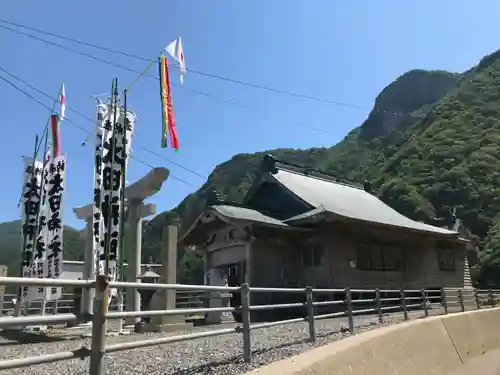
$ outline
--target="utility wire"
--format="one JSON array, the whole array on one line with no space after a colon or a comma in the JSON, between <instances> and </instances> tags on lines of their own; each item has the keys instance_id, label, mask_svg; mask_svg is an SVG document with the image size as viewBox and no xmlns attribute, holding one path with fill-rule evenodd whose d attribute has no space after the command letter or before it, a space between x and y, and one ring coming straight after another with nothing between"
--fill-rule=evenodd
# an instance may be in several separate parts
<instances>
[{"instance_id":1,"label":"utility wire","mask_svg":"<svg viewBox=\"0 0 500 375\"><path fill-rule=\"evenodd\" d=\"M406 116L406 113L386 111L374 108L372 109L355 104L344 102L331 100L318 97L275 88L213 74L194 69L187 69L187 71L200 75L250 87L280 94L341 106L365 110L397 116ZM0 19L0 23L2 23L47 35L71 42L134 59L150 62L152 59L121 51L100 45L65 36L60 34L46 31L36 28L5 20ZM24 32L0 25L0 28L44 42L58 47L93 59L116 67L136 73L141 73L134 69L111 62L67 47ZM221 99L195 89L177 85L181 88L204 96L243 108L254 111L257 109L241 104ZM324 133L330 134L328 131L316 128L299 123L300 126ZM500 78L497 78L490 81L481 91L478 96L491 84ZM405 142L405 146L409 144L414 139L415 133ZM159 157L163 156L146 149L149 152ZM390 161L389 165L384 166L384 170L393 164ZM145 75L151 78L159 78L149 75ZM199 175L195 171L194 175ZM182 168L186 168L185 167L177 165ZM169 161L176 165L173 161ZM42 105L39 101L33 98Z\"/></svg>"},{"instance_id":2,"label":"utility wire","mask_svg":"<svg viewBox=\"0 0 500 375\"><path fill-rule=\"evenodd\" d=\"M397 116L404 116L404 113L373 109L368 107L346 102L327 99L312 95L308 95L287 90L276 88L270 86L257 84L246 81L231 78L190 68L186 70L192 73L228 82L266 91L293 97L330 104L368 111L372 110L379 112ZM97 49L142 61L152 62L153 59L121 51L104 46L65 36L60 34L46 31L36 28L1 19L0 22L6 24L54 37L71 42ZM20 31L2 26L1 27L30 37L37 38L32 35L20 32Z\"/></svg>"},{"instance_id":3,"label":"utility wire","mask_svg":"<svg viewBox=\"0 0 500 375\"><path fill-rule=\"evenodd\" d=\"M194 175L199 177L204 180L207 180L207 177L195 171L156 152L142 145L138 146L145 151L149 153L190 173ZM30 84L21 78L13 74L0 66L0 71L6 74L22 83L33 90L49 99L54 100L52 96ZM66 108L70 111L78 115L84 119L89 121L95 125L96 121L95 120L70 106L66 104ZM93 134L86 129L71 121L72 125L77 126L81 130L89 135ZM43 105L50 110L50 108L26 92L22 91L26 95L27 95L34 100ZM12 83L8 83L12 86Z\"/></svg>"},{"instance_id":4,"label":"utility wire","mask_svg":"<svg viewBox=\"0 0 500 375\"><path fill-rule=\"evenodd\" d=\"M102 63L107 64L134 73L140 74L141 72L135 69L130 68L86 53L75 50L51 41L16 30L0 25L0 28L9 30L19 34L27 36L34 39L63 49L92 59ZM199 90L190 88L183 85L176 85L172 84L183 89L206 97L213 100L219 101L238 107L254 112L259 112L258 109L239 103L220 98ZM326 130L299 123L298 125L321 133L333 135L332 133ZM158 80L159 80L159 77L148 74L144 74L144 76Z\"/></svg>"},{"instance_id":5,"label":"utility wire","mask_svg":"<svg viewBox=\"0 0 500 375\"><path fill-rule=\"evenodd\" d=\"M123 70L137 74L141 74L141 71L104 59L98 57L88 53L80 51L74 49L51 41L46 39L4 26L0 24L0 28L11 31L17 34L23 35L28 37L54 46L66 50L66 51L78 54L94 60ZM215 96L209 93L183 85L172 83L171 85L179 88L214 100L223 102L234 106L251 110L255 110L254 109L244 104L242 104ZM145 76L159 81L159 77L148 74L144 74Z\"/></svg>"},{"instance_id":6,"label":"utility wire","mask_svg":"<svg viewBox=\"0 0 500 375\"><path fill-rule=\"evenodd\" d=\"M33 96L15 84L4 77L0 75L0 79L9 85L29 98L50 111L52 109L44 103ZM69 119L65 115L65 123L68 123L74 126L81 131L87 134L92 134L88 130ZM187 185L197 189L198 187L182 179L175 176L170 173L169 177L174 179ZM138 158L133 155L129 156L138 162L151 168L154 168L154 166ZM94 123L96 121L90 120Z\"/></svg>"}]
</instances>

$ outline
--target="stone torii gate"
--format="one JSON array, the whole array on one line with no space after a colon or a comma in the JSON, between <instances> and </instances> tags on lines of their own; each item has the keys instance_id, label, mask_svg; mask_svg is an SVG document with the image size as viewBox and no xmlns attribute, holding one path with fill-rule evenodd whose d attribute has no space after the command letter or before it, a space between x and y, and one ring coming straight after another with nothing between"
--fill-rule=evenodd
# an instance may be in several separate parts
<instances>
[{"instance_id":1,"label":"stone torii gate","mask_svg":"<svg viewBox=\"0 0 500 375\"><path fill-rule=\"evenodd\" d=\"M125 188L124 194L125 198L126 218L128 226L128 242L126 246L128 262L127 273L127 282L140 282L141 268L142 244L142 219L156 213L156 205L151 203L145 205L144 200L159 192L164 182L168 179L169 173L169 169L161 168L154 168L147 174L139 180ZM73 208L78 219L86 220L86 237L83 279L93 279L95 271L95 265L93 253L93 233L92 218L93 204L87 204L89 205ZM91 289L84 289L82 292L82 302L81 311L84 316L93 313L93 303L95 291ZM140 311L140 296L137 290L131 290L126 293L126 299L127 311Z\"/></svg>"}]
</instances>

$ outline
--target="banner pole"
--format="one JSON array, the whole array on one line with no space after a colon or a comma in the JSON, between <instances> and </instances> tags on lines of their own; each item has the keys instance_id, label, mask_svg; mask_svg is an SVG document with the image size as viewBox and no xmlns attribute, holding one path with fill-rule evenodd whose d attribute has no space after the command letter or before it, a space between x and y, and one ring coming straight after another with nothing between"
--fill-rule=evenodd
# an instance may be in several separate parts
<instances>
[{"instance_id":1,"label":"banner pole","mask_svg":"<svg viewBox=\"0 0 500 375\"><path fill-rule=\"evenodd\" d=\"M122 148L122 157L123 161L121 179L120 213L119 244L119 281L125 281L124 271L125 240L124 242L125 222L126 219L125 210L126 164L128 156L127 153L127 142ZM127 95L128 89L125 89L123 93L124 101L124 113L123 128L125 143L127 140L128 125L127 108ZM124 295L124 289L118 289L118 295L119 311L123 311ZM124 319L119 319L119 334L123 334L123 325ZM131 150L130 146L128 150Z\"/></svg>"}]
</instances>

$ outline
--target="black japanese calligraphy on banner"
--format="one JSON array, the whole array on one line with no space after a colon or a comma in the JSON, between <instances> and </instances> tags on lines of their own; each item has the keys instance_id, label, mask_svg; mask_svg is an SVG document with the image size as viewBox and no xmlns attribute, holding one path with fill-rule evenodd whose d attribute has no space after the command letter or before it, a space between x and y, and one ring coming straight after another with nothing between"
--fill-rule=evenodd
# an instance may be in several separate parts
<instances>
[{"instance_id":1,"label":"black japanese calligraphy on banner","mask_svg":"<svg viewBox=\"0 0 500 375\"><path fill-rule=\"evenodd\" d=\"M96 142L94 151L94 180L93 219L93 248L96 274L104 274L103 264L100 260L104 253L103 225L101 209L102 193L102 157L103 129L105 119L108 118L108 106L103 103L99 103L97 110L98 127L96 133Z\"/></svg>"},{"instance_id":2,"label":"black japanese calligraphy on banner","mask_svg":"<svg viewBox=\"0 0 500 375\"><path fill-rule=\"evenodd\" d=\"M100 128L97 134L95 154L94 209L93 213L94 241L94 247L97 263L96 271L103 275L106 262L106 255L104 249L104 244L109 242L109 267L107 271L112 280L116 280L119 253L120 207L120 200L122 189L122 173L129 159L131 141L136 115L127 111L127 120L123 109L121 109L114 127L112 122L115 118L114 113L108 105L101 103L98 108Z\"/></svg>"},{"instance_id":3,"label":"black japanese calligraphy on banner","mask_svg":"<svg viewBox=\"0 0 500 375\"><path fill-rule=\"evenodd\" d=\"M44 157L43 169L41 177L41 192L40 211L38 216L37 233L37 237L34 250L32 272L32 277L43 278L46 276L44 265L47 261L46 254L46 249L48 237L47 227L48 209L47 193L49 181L51 156L48 152ZM38 300L42 300L46 298L46 288L40 287L30 287L28 293L28 299L31 301Z\"/></svg>"},{"instance_id":4,"label":"black japanese calligraphy on banner","mask_svg":"<svg viewBox=\"0 0 500 375\"><path fill-rule=\"evenodd\" d=\"M66 155L61 155L54 158L50 164L48 178L46 203L47 207L46 229L47 233L46 248L46 259L43 271L46 278L59 279L62 272L63 246L63 231L62 208L63 199L65 188L66 164ZM47 299L57 299L61 297L61 288L51 288L51 292Z\"/></svg>"},{"instance_id":5,"label":"black japanese calligraphy on banner","mask_svg":"<svg viewBox=\"0 0 500 375\"><path fill-rule=\"evenodd\" d=\"M33 162L32 158L23 158L24 167L23 187L21 205L21 247L22 273L23 277L31 277L36 276L33 271L34 256L37 233L37 220L40 208L41 200L41 193L42 163L38 161ZM33 288L23 287L21 296L23 300L30 300L32 296L30 292Z\"/></svg>"}]
</instances>

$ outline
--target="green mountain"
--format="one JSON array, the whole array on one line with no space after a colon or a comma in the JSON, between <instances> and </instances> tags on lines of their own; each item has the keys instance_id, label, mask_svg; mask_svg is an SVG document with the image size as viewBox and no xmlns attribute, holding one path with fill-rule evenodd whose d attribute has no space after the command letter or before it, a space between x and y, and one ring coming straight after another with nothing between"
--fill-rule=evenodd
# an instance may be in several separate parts
<instances>
[{"instance_id":1,"label":"green mountain","mask_svg":"<svg viewBox=\"0 0 500 375\"><path fill-rule=\"evenodd\" d=\"M0 245L0 264L9 266L8 273L9 276L20 276L20 267L21 257L20 253L21 245L20 233L21 229L21 223L19 219L15 221L0 223L0 236L1 240ZM71 227L65 226L63 231L64 253L64 259L69 260L83 260L84 240L81 235L81 232Z\"/></svg>"},{"instance_id":2,"label":"green mountain","mask_svg":"<svg viewBox=\"0 0 500 375\"><path fill-rule=\"evenodd\" d=\"M351 132L339 143L328 148L314 148L305 150L289 149L270 150L251 154L240 154L216 167L209 177L207 182L197 193L188 196L175 210L161 214L148 223L145 238L150 244L158 243L161 229L171 215L178 214L182 221L182 230L186 230L204 206L206 192L215 188L225 200L241 201L257 172L261 157L268 152L280 160L302 165L357 182L371 180L380 198L400 212L417 220L440 226L446 225L453 207L465 226L465 231L480 246L481 252L474 274L481 284L500 284L500 161L498 156L500 136L500 108L497 104L500 98L500 51L483 58L477 66L461 74L442 71L413 70L404 74L384 89L376 99L374 108L365 122ZM154 257L157 250L153 244L149 250Z\"/></svg>"},{"instance_id":3,"label":"green mountain","mask_svg":"<svg viewBox=\"0 0 500 375\"><path fill-rule=\"evenodd\" d=\"M466 234L480 246L479 264L475 266L474 276L481 285L500 285L500 160L498 155L500 140L500 108L497 104L500 98L500 50L482 59L478 65L461 74L439 71L413 70L402 75L384 89L376 99L374 107L365 122L351 132L339 143L330 147L306 149L279 149L247 154L238 154L228 161L217 166L199 191L186 197L174 210L162 213L144 224L143 260L153 259L160 260L162 227L175 215L181 218L181 232L186 230L206 205L207 197L214 188L225 200L241 202L257 173L260 160L264 154L271 153L278 159L328 173L340 178L362 183L369 179L380 198L400 212L414 219L436 225L445 226L453 207L464 225ZM183 282L200 282L202 261L196 251L179 249L179 279ZM4 243L0 249L0 256L5 256ZM0 225L0 237L4 232L3 227L9 223ZM9 248L18 250L20 246L11 244ZM14 235L19 238L17 228Z\"/></svg>"}]
</instances>

